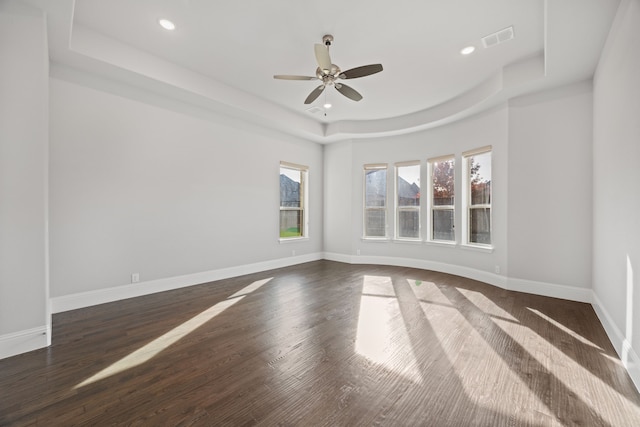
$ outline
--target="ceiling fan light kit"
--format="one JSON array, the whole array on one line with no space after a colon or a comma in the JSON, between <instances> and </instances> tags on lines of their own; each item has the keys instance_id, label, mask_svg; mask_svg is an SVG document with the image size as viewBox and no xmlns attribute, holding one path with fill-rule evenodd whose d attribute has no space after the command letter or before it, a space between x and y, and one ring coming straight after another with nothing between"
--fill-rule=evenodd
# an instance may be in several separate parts
<instances>
[{"instance_id":1,"label":"ceiling fan light kit","mask_svg":"<svg viewBox=\"0 0 640 427\"><path fill-rule=\"evenodd\" d=\"M323 83L313 90L303 102L308 105L317 99L327 86L333 86L340 93L346 97L354 101L360 101L363 97L359 92L343 83L337 82L338 79L350 79L363 77L380 72L384 69L381 64L374 64L362 66L350 69L343 72L338 66L332 63L329 53L329 48L333 41L333 35L326 35L322 38L323 44L314 44L314 52L318 66L315 77L309 76L283 75L274 75L274 79L291 80L319 80Z\"/></svg>"}]
</instances>

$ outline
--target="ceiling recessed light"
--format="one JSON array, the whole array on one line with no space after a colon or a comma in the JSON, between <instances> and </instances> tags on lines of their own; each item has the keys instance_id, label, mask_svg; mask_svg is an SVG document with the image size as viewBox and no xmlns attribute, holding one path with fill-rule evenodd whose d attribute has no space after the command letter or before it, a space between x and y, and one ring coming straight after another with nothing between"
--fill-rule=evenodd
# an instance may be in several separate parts
<instances>
[{"instance_id":1,"label":"ceiling recessed light","mask_svg":"<svg viewBox=\"0 0 640 427\"><path fill-rule=\"evenodd\" d=\"M175 29L176 28L175 24L171 21L166 19L159 19L158 23L161 26L165 29L170 31Z\"/></svg>"},{"instance_id":2,"label":"ceiling recessed light","mask_svg":"<svg viewBox=\"0 0 640 427\"><path fill-rule=\"evenodd\" d=\"M326 109L330 109L332 106L332 104L328 103L326 103L322 106Z\"/></svg>"},{"instance_id":3,"label":"ceiling recessed light","mask_svg":"<svg viewBox=\"0 0 640 427\"><path fill-rule=\"evenodd\" d=\"M475 51L475 47L473 46L468 46L464 48L459 52L463 55L468 55L474 52Z\"/></svg>"}]
</instances>

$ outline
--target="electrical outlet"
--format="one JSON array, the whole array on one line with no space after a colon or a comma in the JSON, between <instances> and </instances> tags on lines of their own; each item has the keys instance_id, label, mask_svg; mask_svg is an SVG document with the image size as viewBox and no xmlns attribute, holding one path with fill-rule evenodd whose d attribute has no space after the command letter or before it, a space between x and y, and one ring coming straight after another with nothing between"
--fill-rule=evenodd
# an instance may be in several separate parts
<instances>
[{"instance_id":1,"label":"electrical outlet","mask_svg":"<svg viewBox=\"0 0 640 427\"><path fill-rule=\"evenodd\" d=\"M132 273L131 276L131 283L138 283L140 280L140 274L138 273Z\"/></svg>"},{"instance_id":2,"label":"electrical outlet","mask_svg":"<svg viewBox=\"0 0 640 427\"><path fill-rule=\"evenodd\" d=\"M296 251L294 250L292 250L292 252L291 256L295 256L296 255Z\"/></svg>"},{"instance_id":3,"label":"electrical outlet","mask_svg":"<svg viewBox=\"0 0 640 427\"><path fill-rule=\"evenodd\" d=\"M500 274L500 267L499 265L495 265L495 269L494 269L496 274Z\"/></svg>"},{"instance_id":4,"label":"electrical outlet","mask_svg":"<svg viewBox=\"0 0 640 427\"><path fill-rule=\"evenodd\" d=\"M361 254L360 249L357 249L356 254L359 256Z\"/></svg>"}]
</instances>

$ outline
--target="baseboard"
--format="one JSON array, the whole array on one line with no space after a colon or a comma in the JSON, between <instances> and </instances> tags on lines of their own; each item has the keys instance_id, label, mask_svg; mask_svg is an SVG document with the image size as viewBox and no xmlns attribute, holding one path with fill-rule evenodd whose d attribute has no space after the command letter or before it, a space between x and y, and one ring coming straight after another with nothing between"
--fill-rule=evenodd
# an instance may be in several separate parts
<instances>
[{"instance_id":1,"label":"baseboard","mask_svg":"<svg viewBox=\"0 0 640 427\"><path fill-rule=\"evenodd\" d=\"M582 302L591 302L591 290L589 289L511 278L489 272L467 267L419 259L381 256L356 256L326 252L292 257L173 277L160 279L51 298L51 308L53 313L57 313L150 294L268 270L323 259L353 264L389 265L416 268L441 272L480 281L505 289Z\"/></svg>"},{"instance_id":2,"label":"baseboard","mask_svg":"<svg viewBox=\"0 0 640 427\"><path fill-rule=\"evenodd\" d=\"M58 313L105 303L186 287L248 274L270 270L323 259L323 253L309 254L220 269L173 277L166 278L96 290L51 298L51 307L52 313Z\"/></svg>"},{"instance_id":3,"label":"baseboard","mask_svg":"<svg viewBox=\"0 0 640 427\"><path fill-rule=\"evenodd\" d=\"M11 357L19 354L46 347L50 344L51 328L47 325L39 327L3 335L0 336L0 359Z\"/></svg>"},{"instance_id":4,"label":"baseboard","mask_svg":"<svg viewBox=\"0 0 640 427\"><path fill-rule=\"evenodd\" d=\"M366 264L389 265L424 269L451 274L487 283L504 289L569 300L590 303L592 293L591 289L512 278L507 277L489 272L467 267L419 259L377 256L355 256L333 253L325 253L325 259L353 264Z\"/></svg>"},{"instance_id":5,"label":"baseboard","mask_svg":"<svg viewBox=\"0 0 640 427\"><path fill-rule=\"evenodd\" d=\"M580 302L591 303L592 301L592 290L589 288L585 288L541 282L515 278L508 278L507 283L507 289L515 291L528 293Z\"/></svg>"},{"instance_id":6,"label":"baseboard","mask_svg":"<svg viewBox=\"0 0 640 427\"><path fill-rule=\"evenodd\" d=\"M341 262L349 264L355 264L352 260L353 256L342 254L337 253L325 252L323 258L326 260L332 261Z\"/></svg>"},{"instance_id":7,"label":"baseboard","mask_svg":"<svg viewBox=\"0 0 640 427\"><path fill-rule=\"evenodd\" d=\"M334 253L325 253L324 259L352 264L363 264L386 265L415 268L441 272L476 280L506 289L507 283L507 278L503 276L467 267L419 259L381 256L353 256Z\"/></svg>"},{"instance_id":8,"label":"baseboard","mask_svg":"<svg viewBox=\"0 0 640 427\"><path fill-rule=\"evenodd\" d=\"M637 389L640 390L640 359L628 340L616 325L609 313L604 306L594 291L592 305L603 327L622 362L629 374Z\"/></svg>"}]
</instances>

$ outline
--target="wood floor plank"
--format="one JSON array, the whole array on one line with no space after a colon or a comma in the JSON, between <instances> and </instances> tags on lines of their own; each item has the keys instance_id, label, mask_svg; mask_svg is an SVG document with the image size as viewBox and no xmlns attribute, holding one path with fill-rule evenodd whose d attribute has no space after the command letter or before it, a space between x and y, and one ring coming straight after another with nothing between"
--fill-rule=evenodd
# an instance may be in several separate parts
<instances>
[{"instance_id":1,"label":"wood floor plank","mask_svg":"<svg viewBox=\"0 0 640 427\"><path fill-rule=\"evenodd\" d=\"M451 426L640 426L640 398L590 305L503 290L483 283L443 273L407 268L318 261L53 315L53 346L0 361L0 426L137 425L205 426L214 425L368 426L372 425Z\"/></svg>"}]
</instances>

